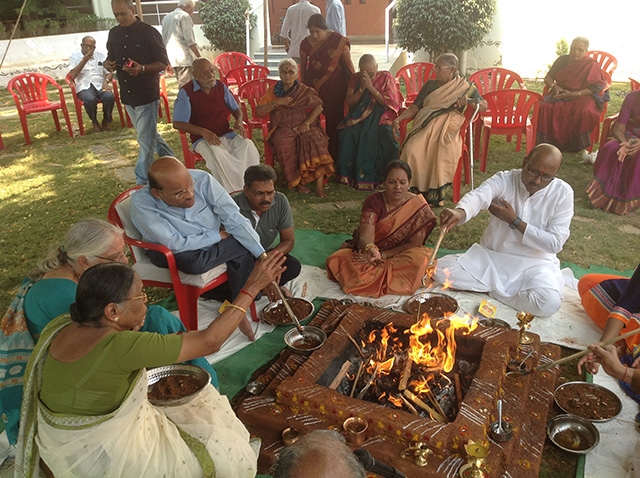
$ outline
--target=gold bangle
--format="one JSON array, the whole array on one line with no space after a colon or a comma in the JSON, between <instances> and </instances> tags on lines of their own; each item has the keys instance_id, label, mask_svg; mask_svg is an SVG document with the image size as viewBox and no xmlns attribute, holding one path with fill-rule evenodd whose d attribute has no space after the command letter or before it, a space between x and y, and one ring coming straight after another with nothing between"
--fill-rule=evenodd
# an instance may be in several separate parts
<instances>
[{"instance_id":1,"label":"gold bangle","mask_svg":"<svg viewBox=\"0 0 640 478\"><path fill-rule=\"evenodd\" d=\"M226 306L229 307L231 307L237 309L241 311L246 315L247 310L239 306L232 303L230 303Z\"/></svg>"},{"instance_id":2,"label":"gold bangle","mask_svg":"<svg viewBox=\"0 0 640 478\"><path fill-rule=\"evenodd\" d=\"M271 102L271 106L274 110L276 108L275 101L275 100Z\"/></svg>"},{"instance_id":3,"label":"gold bangle","mask_svg":"<svg viewBox=\"0 0 640 478\"><path fill-rule=\"evenodd\" d=\"M370 249L375 248L377 250L379 250L377 246L374 243L370 243L365 246L365 252L368 252Z\"/></svg>"}]
</instances>

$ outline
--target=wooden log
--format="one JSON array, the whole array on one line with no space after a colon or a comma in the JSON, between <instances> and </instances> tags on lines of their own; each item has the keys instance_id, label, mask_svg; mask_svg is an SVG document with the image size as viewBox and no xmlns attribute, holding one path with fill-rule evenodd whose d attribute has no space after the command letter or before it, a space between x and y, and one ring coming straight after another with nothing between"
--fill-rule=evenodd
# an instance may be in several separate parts
<instances>
[{"instance_id":1,"label":"wooden log","mask_svg":"<svg viewBox=\"0 0 640 478\"><path fill-rule=\"evenodd\" d=\"M407 387L411 374L411 369L413 362L410 358L408 352L405 355L405 361L403 369L401 373L401 376L398 388L399 391L404 391Z\"/></svg>"},{"instance_id":2,"label":"wooden log","mask_svg":"<svg viewBox=\"0 0 640 478\"><path fill-rule=\"evenodd\" d=\"M400 398L403 403L411 413L419 416L419 413L413 405L401 394L402 395L399 395Z\"/></svg>"},{"instance_id":3,"label":"wooden log","mask_svg":"<svg viewBox=\"0 0 640 478\"><path fill-rule=\"evenodd\" d=\"M378 363L375 369L371 375L369 379L363 388L359 393L356 398L358 399L362 399L376 378L380 367L380 363Z\"/></svg>"},{"instance_id":4,"label":"wooden log","mask_svg":"<svg viewBox=\"0 0 640 478\"><path fill-rule=\"evenodd\" d=\"M448 423L447 419L441 415L435 410L429 406L425 403L418 397L409 390L404 390L403 395L413 403L429 413L432 418L442 423Z\"/></svg>"},{"instance_id":5,"label":"wooden log","mask_svg":"<svg viewBox=\"0 0 640 478\"><path fill-rule=\"evenodd\" d=\"M365 363L364 361L361 361L357 372L354 380L350 394L350 397L353 398L357 385L358 382L361 376L364 369Z\"/></svg>"},{"instance_id":6,"label":"wooden log","mask_svg":"<svg viewBox=\"0 0 640 478\"><path fill-rule=\"evenodd\" d=\"M459 410L462 403L462 391L461 382L458 374L454 372L453 374L455 387L456 387L456 395L458 407Z\"/></svg>"},{"instance_id":7,"label":"wooden log","mask_svg":"<svg viewBox=\"0 0 640 478\"><path fill-rule=\"evenodd\" d=\"M340 325L339 328L346 334L348 338L355 346L358 352L363 359L365 359L365 356L361 349L359 345L356 341L344 327L345 326Z\"/></svg>"},{"instance_id":8,"label":"wooden log","mask_svg":"<svg viewBox=\"0 0 640 478\"><path fill-rule=\"evenodd\" d=\"M335 390L340 383L343 379L346 374L352 363L351 361L346 361L342 366L337 374L329 386L330 389Z\"/></svg>"},{"instance_id":9,"label":"wooden log","mask_svg":"<svg viewBox=\"0 0 640 478\"><path fill-rule=\"evenodd\" d=\"M445 418L447 422L449 422L448 418L444 412L440 404L427 384L427 386L425 392L429 400L434 407L438 412L441 415Z\"/></svg>"},{"instance_id":10,"label":"wooden log","mask_svg":"<svg viewBox=\"0 0 640 478\"><path fill-rule=\"evenodd\" d=\"M346 315L349 309L347 307L346 309L329 320L330 315L321 326L322 330L326 332L330 332L334 329L336 324Z\"/></svg>"}]
</instances>

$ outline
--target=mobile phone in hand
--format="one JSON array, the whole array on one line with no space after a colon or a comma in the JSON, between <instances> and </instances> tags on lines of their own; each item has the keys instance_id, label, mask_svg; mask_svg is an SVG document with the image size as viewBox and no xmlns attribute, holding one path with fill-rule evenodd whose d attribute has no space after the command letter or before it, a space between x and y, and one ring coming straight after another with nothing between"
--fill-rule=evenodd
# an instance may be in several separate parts
<instances>
[{"instance_id":1,"label":"mobile phone in hand","mask_svg":"<svg viewBox=\"0 0 640 478\"><path fill-rule=\"evenodd\" d=\"M128 68L132 68L134 66L134 62L131 60L130 60L126 62L123 66Z\"/></svg>"}]
</instances>

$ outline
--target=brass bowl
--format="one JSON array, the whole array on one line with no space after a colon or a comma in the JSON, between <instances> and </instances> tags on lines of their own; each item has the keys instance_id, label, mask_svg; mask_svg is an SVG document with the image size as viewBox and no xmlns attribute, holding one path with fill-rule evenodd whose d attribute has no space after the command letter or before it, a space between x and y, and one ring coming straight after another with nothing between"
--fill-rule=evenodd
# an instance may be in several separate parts
<instances>
[{"instance_id":1,"label":"brass bowl","mask_svg":"<svg viewBox=\"0 0 640 478\"><path fill-rule=\"evenodd\" d=\"M507 322L501 319L495 318L485 318L477 320L478 325L486 327L496 327L500 328L511 329L511 325Z\"/></svg>"},{"instance_id":2,"label":"brass bowl","mask_svg":"<svg viewBox=\"0 0 640 478\"><path fill-rule=\"evenodd\" d=\"M578 381L574 381L565 383L557 387L554 393L554 398L555 402L562 411L566 413L582 417L592 422L606 422L611 420L619 415L622 409L622 403L619 397L613 392L607 388L597 384ZM557 399L558 392L569 387L573 387L578 386L588 391L589 389L602 391L614 402L617 410L615 414L610 417L599 419L594 419L580 415L576 410L566 409L560 405Z\"/></svg>"},{"instance_id":3,"label":"brass bowl","mask_svg":"<svg viewBox=\"0 0 640 478\"><path fill-rule=\"evenodd\" d=\"M277 320L271 320L268 313L272 310L279 307L284 310L281 299L270 303L265 306L262 311L261 316L262 321L268 324L276 326L289 325L294 325L293 321L285 311L284 315L286 315L286 320L281 321ZM287 298L287 302L296 301L302 301L308 304L310 308L310 312L304 317L297 317L300 322L304 321L313 315L314 311L314 306L312 302L306 299L300 298Z\"/></svg>"},{"instance_id":4,"label":"brass bowl","mask_svg":"<svg viewBox=\"0 0 640 478\"><path fill-rule=\"evenodd\" d=\"M287 346L298 353L309 354L318 349L326 342L327 337L324 331L318 327L310 326L302 326L304 338L300 333L296 327L292 328L285 334L284 339ZM305 339L308 343L303 343Z\"/></svg>"},{"instance_id":5,"label":"brass bowl","mask_svg":"<svg viewBox=\"0 0 640 478\"><path fill-rule=\"evenodd\" d=\"M149 402L154 405L161 406L175 406L184 404L190 401L198 395L211 381L211 377L208 371L201 367L189 364L176 364L153 368L147 370L148 380L148 393L152 392L157 382L164 377L173 376L184 376L195 377L201 384L200 388L195 392L179 398L162 400L158 400L149 398Z\"/></svg>"},{"instance_id":6,"label":"brass bowl","mask_svg":"<svg viewBox=\"0 0 640 478\"><path fill-rule=\"evenodd\" d=\"M575 454L586 454L597 446L599 442L599 433L595 426L587 419L575 415L563 414L550 419L547 425L547 434L550 440L558 447L565 451Z\"/></svg>"}]
</instances>

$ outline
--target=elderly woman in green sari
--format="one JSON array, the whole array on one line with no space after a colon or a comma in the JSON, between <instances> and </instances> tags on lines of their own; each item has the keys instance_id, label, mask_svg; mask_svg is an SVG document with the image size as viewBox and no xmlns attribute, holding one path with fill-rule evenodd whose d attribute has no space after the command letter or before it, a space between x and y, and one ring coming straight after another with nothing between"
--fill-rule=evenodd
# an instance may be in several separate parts
<instances>
[{"instance_id":1,"label":"elderly woman in green sari","mask_svg":"<svg viewBox=\"0 0 640 478\"><path fill-rule=\"evenodd\" d=\"M427 81L421 89L413 104L394 121L392 127L395 136L399 138L400 122L406 119L414 119L414 125L401 147L401 159L409 163L414 174L410 187L423 194L431 206L444 206L444 190L451 185L462 150L462 139L459 134L464 121L463 112L469 98L476 99L480 102L480 111L486 111L487 103L480 95L475 87L458 74L458 59L454 54L444 53L437 58L435 64L435 79Z\"/></svg>"},{"instance_id":2,"label":"elderly woman in green sari","mask_svg":"<svg viewBox=\"0 0 640 478\"><path fill-rule=\"evenodd\" d=\"M252 478L256 475L258 444L250 441L249 433L235 415L227 400L209 383L188 402L180 405L155 407L147 399L148 382L146 368L167 365L215 353L246 316L246 311L258 293L283 272L284 255L275 252L262 261L258 261L240 294L206 329L175 335L140 332L145 320L147 299L140 277L128 266L116 262L99 264L88 269L79 280L75 301L69 312L53 320L44 328L27 366L16 462L16 476L27 477L37 476L39 457L55 476L76 477L100 476L119 477L201 477Z\"/></svg>"},{"instance_id":3,"label":"elderly woman in green sari","mask_svg":"<svg viewBox=\"0 0 640 478\"><path fill-rule=\"evenodd\" d=\"M352 75L348 87L346 101L349 111L344 121L340 124L339 147L337 166L337 178L339 182L361 190L374 190L382 181L382 173L389 162L399 157L398 144L392 134L391 125L398 114L401 104L401 96L392 75L386 71L378 71L378 65L373 55L365 54L359 59L359 73Z\"/></svg>"}]
</instances>

